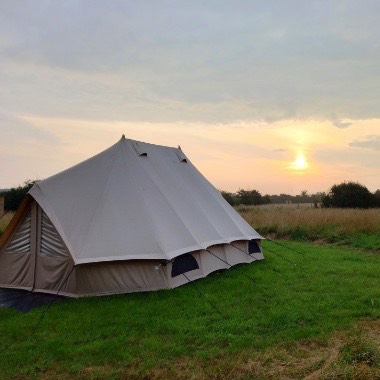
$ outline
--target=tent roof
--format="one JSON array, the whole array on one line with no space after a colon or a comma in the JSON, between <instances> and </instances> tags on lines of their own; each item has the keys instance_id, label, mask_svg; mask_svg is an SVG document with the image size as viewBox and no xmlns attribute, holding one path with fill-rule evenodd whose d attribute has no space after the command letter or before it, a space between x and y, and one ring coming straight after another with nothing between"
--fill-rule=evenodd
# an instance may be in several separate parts
<instances>
[{"instance_id":1,"label":"tent roof","mask_svg":"<svg viewBox=\"0 0 380 380\"><path fill-rule=\"evenodd\" d=\"M52 221L72 255L76 264L106 261L134 259L171 259L186 252L205 248L214 244L228 243L235 240L261 238L223 198L219 192L207 181L187 158L180 148L172 148L129 140L123 137L119 142L97 155L77 165L38 183L33 186L30 193L41 206Z\"/></svg>"}]
</instances>

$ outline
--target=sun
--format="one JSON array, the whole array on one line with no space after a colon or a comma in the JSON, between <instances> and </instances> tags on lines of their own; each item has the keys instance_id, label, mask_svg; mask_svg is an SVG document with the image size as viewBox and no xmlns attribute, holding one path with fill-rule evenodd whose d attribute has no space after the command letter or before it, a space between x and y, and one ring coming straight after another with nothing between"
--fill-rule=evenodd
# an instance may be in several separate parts
<instances>
[{"instance_id":1,"label":"sun","mask_svg":"<svg viewBox=\"0 0 380 380\"><path fill-rule=\"evenodd\" d=\"M292 168L298 171L303 171L307 169L308 168L308 164L303 153L298 153L296 158L292 165Z\"/></svg>"}]
</instances>

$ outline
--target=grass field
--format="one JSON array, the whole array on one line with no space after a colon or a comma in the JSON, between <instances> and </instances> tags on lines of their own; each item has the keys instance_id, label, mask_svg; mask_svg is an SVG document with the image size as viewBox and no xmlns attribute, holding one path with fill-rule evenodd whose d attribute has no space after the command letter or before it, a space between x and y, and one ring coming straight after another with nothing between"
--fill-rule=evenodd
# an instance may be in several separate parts
<instances>
[{"instance_id":1,"label":"grass field","mask_svg":"<svg viewBox=\"0 0 380 380\"><path fill-rule=\"evenodd\" d=\"M265 261L236 267L174 290L64 301L49 308L43 307L25 314L9 309L0 309L0 379L65 378L197 379L304 378L315 379L350 378L379 379L380 372L380 210L336 210L274 205L267 207L238 208L243 217L265 236L292 239L277 241L293 250L287 249L270 241L264 241ZM8 216L0 222L0 235L10 220Z\"/></svg>"},{"instance_id":2,"label":"grass field","mask_svg":"<svg viewBox=\"0 0 380 380\"><path fill-rule=\"evenodd\" d=\"M371 209L367 210L359 209L324 209L320 208L316 209L308 205L301 205L298 207L295 205L270 205L268 206L241 206L237 208L241 215L259 232L264 236L269 236L284 239L288 239L302 241L314 241L322 243L331 243L352 246L373 251L380 251L380 209Z\"/></svg>"},{"instance_id":3,"label":"grass field","mask_svg":"<svg viewBox=\"0 0 380 380\"><path fill-rule=\"evenodd\" d=\"M380 290L379 279L380 255L345 247L322 246L306 243L282 242L298 252L291 251L268 241L264 243L266 261L236 267L174 290L65 301L54 305L44 314L45 308L36 309L26 314L8 309L0 309L0 372L3 378L110 378L181 379L232 378L302 378L309 375L319 378L345 378L356 377L373 378L380 376ZM218 309L212 307L199 291Z\"/></svg>"}]
</instances>

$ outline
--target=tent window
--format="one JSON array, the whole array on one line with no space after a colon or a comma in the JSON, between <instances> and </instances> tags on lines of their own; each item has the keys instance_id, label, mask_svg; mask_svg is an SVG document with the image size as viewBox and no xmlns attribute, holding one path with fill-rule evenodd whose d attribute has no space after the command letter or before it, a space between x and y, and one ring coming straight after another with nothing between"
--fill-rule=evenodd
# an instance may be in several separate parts
<instances>
[{"instance_id":1,"label":"tent window","mask_svg":"<svg viewBox=\"0 0 380 380\"><path fill-rule=\"evenodd\" d=\"M41 235L40 254L43 256L49 256L68 257L66 249L61 239L59 234L51 221L48 217L45 212L41 211Z\"/></svg>"},{"instance_id":2,"label":"tent window","mask_svg":"<svg viewBox=\"0 0 380 380\"><path fill-rule=\"evenodd\" d=\"M187 253L186 253L175 258L172 264L172 267L171 276L174 277L178 276L184 273L194 270L199 269L199 266L196 260L191 254Z\"/></svg>"},{"instance_id":3,"label":"tent window","mask_svg":"<svg viewBox=\"0 0 380 380\"><path fill-rule=\"evenodd\" d=\"M31 211L29 210L19 228L13 237L5 251L7 253L26 253L26 254L30 253L30 248L31 226Z\"/></svg>"},{"instance_id":4,"label":"tent window","mask_svg":"<svg viewBox=\"0 0 380 380\"><path fill-rule=\"evenodd\" d=\"M260 246L256 240L250 240L248 244L248 252L249 254L260 253L261 251L261 250Z\"/></svg>"}]
</instances>

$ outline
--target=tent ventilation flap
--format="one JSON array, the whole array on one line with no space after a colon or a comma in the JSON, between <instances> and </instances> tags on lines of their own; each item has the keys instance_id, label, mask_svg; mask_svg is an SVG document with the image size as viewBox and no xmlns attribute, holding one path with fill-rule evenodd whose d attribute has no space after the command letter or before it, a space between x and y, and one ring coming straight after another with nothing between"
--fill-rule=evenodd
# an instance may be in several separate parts
<instances>
[{"instance_id":1,"label":"tent ventilation flap","mask_svg":"<svg viewBox=\"0 0 380 380\"><path fill-rule=\"evenodd\" d=\"M31 225L31 211L29 210L24 219L18 230L13 237L5 251L7 253L30 253L30 247Z\"/></svg>"},{"instance_id":2,"label":"tent ventilation flap","mask_svg":"<svg viewBox=\"0 0 380 380\"><path fill-rule=\"evenodd\" d=\"M44 256L55 256L66 257L68 256L64 245L57 231L45 212L42 211L41 224L41 237L40 254Z\"/></svg>"}]
</instances>

